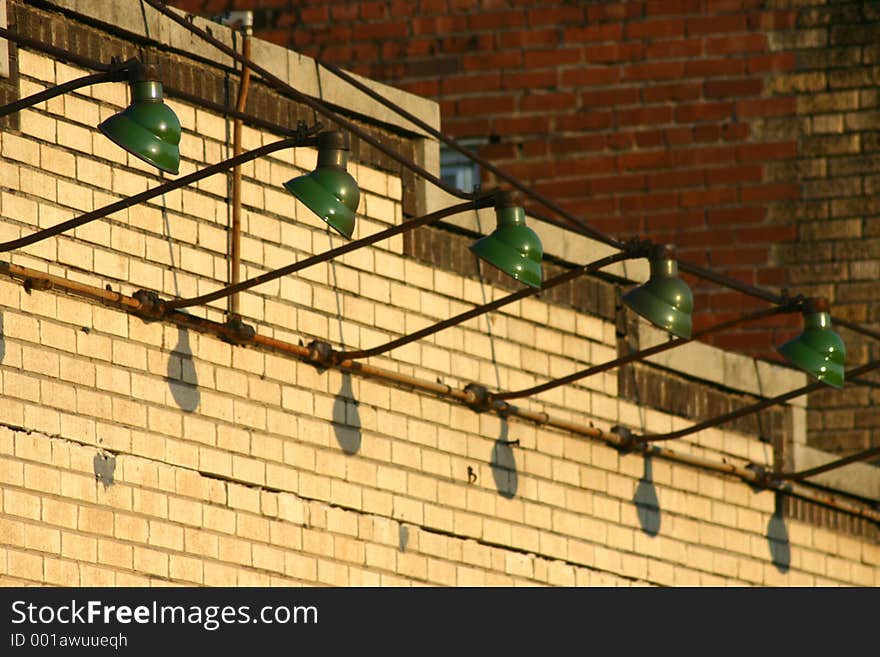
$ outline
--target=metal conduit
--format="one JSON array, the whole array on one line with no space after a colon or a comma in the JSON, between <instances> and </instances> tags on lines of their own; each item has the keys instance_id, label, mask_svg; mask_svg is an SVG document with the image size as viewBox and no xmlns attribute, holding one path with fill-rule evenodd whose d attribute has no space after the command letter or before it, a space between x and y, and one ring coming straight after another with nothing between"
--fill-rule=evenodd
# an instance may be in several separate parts
<instances>
[{"instance_id":1,"label":"metal conduit","mask_svg":"<svg viewBox=\"0 0 880 657\"><path fill-rule=\"evenodd\" d=\"M631 451L736 477L745 482L839 510L880 524L880 510L861 505L796 483L778 481L782 474L774 474L771 480L758 469L719 462L674 451L665 447L640 443L620 433L611 432L554 417L546 413L530 411L505 404L503 409L492 409L503 417L516 417L520 419L600 441L625 453ZM59 291L90 299L141 317L144 305L136 298L40 272L23 266L0 262L0 274L21 282L30 289ZM480 400L471 391L454 389L450 386L346 359L329 365L334 368L376 380L384 384L423 392L472 407ZM203 333L213 335L225 341L240 344L240 335L228 325L197 317L178 311L173 311L164 316L164 321ZM313 349L256 334L245 343L314 364L323 364Z\"/></svg>"}]
</instances>

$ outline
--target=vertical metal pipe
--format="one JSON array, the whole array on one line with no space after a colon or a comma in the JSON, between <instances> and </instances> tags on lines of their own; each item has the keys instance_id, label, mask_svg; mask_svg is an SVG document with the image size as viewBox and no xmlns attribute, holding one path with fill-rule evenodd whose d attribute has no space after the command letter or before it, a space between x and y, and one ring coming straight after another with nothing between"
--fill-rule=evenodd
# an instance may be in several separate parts
<instances>
[{"instance_id":1,"label":"vertical metal pipe","mask_svg":"<svg viewBox=\"0 0 880 657\"><path fill-rule=\"evenodd\" d=\"M241 166L235 166L232 171L232 191L231 196L232 210L230 244L230 284L234 285L240 282L241 270ZM251 72L246 63L242 63L242 67L236 107L236 111L243 112L246 104ZM242 151L242 121L239 117L233 120L233 156L239 155ZM245 62L250 59L252 26L245 21L242 28L242 53ZM228 314L231 319L240 318L239 294L235 292L229 296Z\"/></svg>"}]
</instances>

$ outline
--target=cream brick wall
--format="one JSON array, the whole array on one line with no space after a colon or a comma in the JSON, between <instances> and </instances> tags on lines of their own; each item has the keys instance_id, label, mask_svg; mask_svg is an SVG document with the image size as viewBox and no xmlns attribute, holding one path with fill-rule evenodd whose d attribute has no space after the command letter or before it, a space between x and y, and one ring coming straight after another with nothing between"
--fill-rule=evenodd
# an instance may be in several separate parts
<instances>
[{"instance_id":1,"label":"cream brick wall","mask_svg":"<svg viewBox=\"0 0 880 657\"><path fill-rule=\"evenodd\" d=\"M643 482L644 460L560 431L477 413L432 397L224 342L207 335L142 321L113 309L52 291L27 291L8 280L0 280L0 314L3 330L0 372L0 582L77 585L577 585L880 584L880 545L786 520L790 568L774 567L767 533L774 520L774 496L721 476L653 459L653 484ZM242 314L259 333L293 342L328 339L347 348L368 347L507 293L405 258L398 239L378 244L241 295ZM220 176L6 256L15 263L127 294L145 287L167 298L208 292L226 284L226 178ZM0 134L4 171L0 236L17 237L161 183L164 179L95 133L93 123L127 103L124 84L101 85L22 113L22 134ZM373 359L375 365L460 388L472 381L507 388L530 385L615 356L613 325L533 298ZM337 246L341 241L277 184L314 164L314 151L297 148L244 167L243 275L252 276ZM652 433L687 426L687 421L617 399L616 377L603 374L525 401L523 407L606 429L621 422ZM184 126L182 174L214 162L229 152L225 119L173 101ZM402 221L400 180L360 163L351 165L364 194L356 237ZM675 450L734 463L769 462L768 448L754 438L715 428L675 443ZM22 88L45 87L84 73L21 49ZM659 533L644 530L635 501L647 484L659 500ZM106 455L115 466L111 484L95 479L95 462ZM189 312L223 322L225 300ZM247 146L271 142L274 136L247 129Z\"/></svg>"}]
</instances>

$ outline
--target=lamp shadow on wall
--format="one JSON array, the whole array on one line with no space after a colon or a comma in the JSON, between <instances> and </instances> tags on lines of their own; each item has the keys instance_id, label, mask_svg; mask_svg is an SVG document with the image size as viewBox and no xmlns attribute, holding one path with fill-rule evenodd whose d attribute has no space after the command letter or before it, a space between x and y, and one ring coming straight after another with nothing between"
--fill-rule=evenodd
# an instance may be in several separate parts
<instances>
[{"instance_id":1,"label":"lamp shadow on wall","mask_svg":"<svg viewBox=\"0 0 880 657\"><path fill-rule=\"evenodd\" d=\"M783 496L777 492L775 496L775 509L768 523L766 536L772 563L780 573L785 573L790 569L791 555L791 548L784 516L784 503Z\"/></svg>"},{"instance_id":2,"label":"lamp shadow on wall","mask_svg":"<svg viewBox=\"0 0 880 657\"><path fill-rule=\"evenodd\" d=\"M515 497L518 487L518 476L514 452L508 436L509 432L508 423L505 418L501 418L501 426L499 436L493 446L490 466L497 491L503 497L510 499Z\"/></svg>"},{"instance_id":3,"label":"lamp shadow on wall","mask_svg":"<svg viewBox=\"0 0 880 657\"><path fill-rule=\"evenodd\" d=\"M171 393L176 404L183 410L187 412L193 412L198 408L200 401L200 395L197 376L194 365L192 350L190 345L188 331L182 327L178 327L178 341L168 360L168 370L167 379Z\"/></svg>"},{"instance_id":4,"label":"lamp shadow on wall","mask_svg":"<svg viewBox=\"0 0 880 657\"><path fill-rule=\"evenodd\" d=\"M644 465L643 476L639 481L634 494L633 501L636 506L638 519L643 532L652 537L658 535L661 527L661 512L657 492L652 477L652 457L646 453L644 457Z\"/></svg>"},{"instance_id":5,"label":"lamp shadow on wall","mask_svg":"<svg viewBox=\"0 0 880 657\"><path fill-rule=\"evenodd\" d=\"M359 402L355 399L352 387L351 373L344 372L342 376L342 382L339 391L334 400L333 409L333 426L336 439L344 453L350 455L356 454L360 449L362 441L361 422L358 407Z\"/></svg>"}]
</instances>

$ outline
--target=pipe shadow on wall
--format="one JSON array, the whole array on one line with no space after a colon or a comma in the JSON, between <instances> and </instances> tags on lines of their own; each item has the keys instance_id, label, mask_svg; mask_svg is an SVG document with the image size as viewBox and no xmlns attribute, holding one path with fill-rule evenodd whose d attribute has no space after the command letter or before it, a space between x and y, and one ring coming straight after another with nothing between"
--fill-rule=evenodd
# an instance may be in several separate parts
<instances>
[{"instance_id":1,"label":"pipe shadow on wall","mask_svg":"<svg viewBox=\"0 0 880 657\"><path fill-rule=\"evenodd\" d=\"M0 310L0 362L1 364L5 356L5 341L3 319L3 314Z\"/></svg>"},{"instance_id":2,"label":"pipe shadow on wall","mask_svg":"<svg viewBox=\"0 0 880 657\"><path fill-rule=\"evenodd\" d=\"M501 426L499 436L493 446L490 466L498 493L503 497L510 499L515 497L518 487L518 476L515 458L511 443L508 437L508 423L505 418L501 418Z\"/></svg>"},{"instance_id":3,"label":"pipe shadow on wall","mask_svg":"<svg viewBox=\"0 0 880 657\"><path fill-rule=\"evenodd\" d=\"M178 341L168 360L168 372L167 379L172 396L176 404L183 410L187 412L194 412L200 404L200 394L188 332L184 327L178 327Z\"/></svg>"},{"instance_id":4,"label":"pipe shadow on wall","mask_svg":"<svg viewBox=\"0 0 880 657\"><path fill-rule=\"evenodd\" d=\"M790 543L784 516L784 499L782 494L776 492L775 499L775 509L768 523L766 536L772 563L780 573L785 573L790 569L791 555Z\"/></svg>"},{"instance_id":5,"label":"pipe shadow on wall","mask_svg":"<svg viewBox=\"0 0 880 657\"><path fill-rule=\"evenodd\" d=\"M655 536L659 533L661 525L661 513L656 488L652 479L652 457L645 453L643 475L636 488L633 501L636 506L637 514L642 531L649 536Z\"/></svg>"},{"instance_id":6,"label":"pipe shadow on wall","mask_svg":"<svg viewBox=\"0 0 880 657\"><path fill-rule=\"evenodd\" d=\"M362 441L361 422L358 407L359 402L354 397L351 374L346 372L342 376L342 382L339 391L334 400L333 409L333 426L336 439L344 453L351 455L356 454L360 449Z\"/></svg>"}]
</instances>

